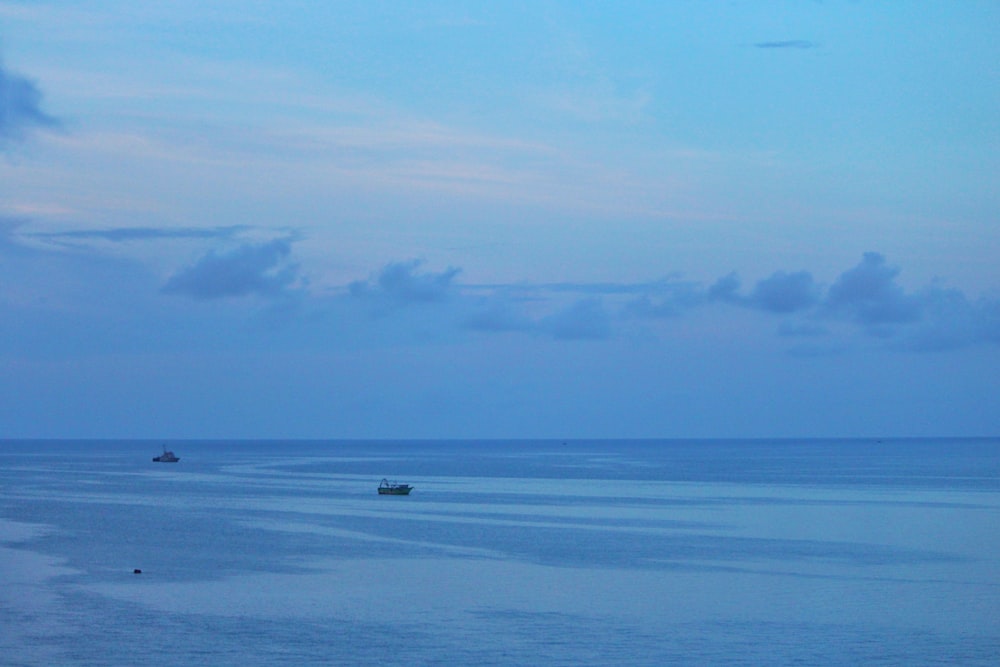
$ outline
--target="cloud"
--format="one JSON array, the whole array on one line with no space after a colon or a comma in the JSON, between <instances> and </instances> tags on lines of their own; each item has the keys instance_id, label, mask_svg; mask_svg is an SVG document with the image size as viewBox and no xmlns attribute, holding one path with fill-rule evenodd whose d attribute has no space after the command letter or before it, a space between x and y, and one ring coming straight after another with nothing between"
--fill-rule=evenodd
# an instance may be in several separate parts
<instances>
[{"instance_id":1,"label":"cloud","mask_svg":"<svg viewBox=\"0 0 1000 667\"><path fill-rule=\"evenodd\" d=\"M29 130L36 128L54 127L58 125L56 119L40 110L42 95L35 83L6 69L0 61L0 148L11 142L21 140Z\"/></svg>"},{"instance_id":2,"label":"cloud","mask_svg":"<svg viewBox=\"0 0 1000 667\"><path fill-rule=\"evenodd\" d=\"M708 300L735 303L743 303L744 299L740 297L738 293L741 286L741 282L738 276L734 271L719 279L708 289L707 296Z\"/></svg>"},{"instance_id":3,"label":"cloud","mask_svg":"<svg viewBox=\"0 0 1000 667\"><path fill-rule=\"evenodd\" d=\"M984 341L996 344L1000 344L1000 299L981 299L976 305L975 309L976 315L975 321L976 329L979 338Z\"/></svg>"},{"instance_id":4,"label":"cloud","mask_svg":"<svg viewBox=\"0 0 1000 667\"><path fill-rule=\"evenodd\" d=\"M496 290L484 297L477 297L471 311L461 321L464 329L482 332L521 332L569 341L606 339L612 335L615 318L606 308L602 299L594 296L587 296L566 302L565 294L602 294L619 295L641 289L638 285L550 283L546 284L507 286L467 286L477 290L488 289Z\"/></svg>"},{"instance_id":5,"label":"cloud","mask_svg":"<svg viewBox=\"0 0 1000 667\"><path fill-rule=\"evenodd\" d=\"M1000 301L992 299L969 300L961 291L934 284L910 293L897 283L900 272L879 253L869 252L854 266L841 273L828 287L818 283L811 272L777 270L746 289L734 271L707 285L674 277L656 282L614 283L463 284L456 281L462 270L454 266L440 271L424 271L422 260L391 262L368 278L347 284L347 296L383 318L406 308L408 313L400 323L402 330L418 322L423 332L453 329L482 333L509 332L544 336L564 341L609 339L640 323L679 319L700 308L715 305L715 317L735 317L727 309L750 311L775 320L778 338L810 341L811 350L843 349L853 329L883 343L914 351L937 351L1000 342ZM291 241L283 239L260 245L245 245L226 254L211 253L170 279L162 291L206 299L250 294L275 295L296 282L298 266L287 264ZM417 306L434 306L421 311Z\"/></svg>"},{"instance_id":6,"label":"cloud","mask_svg":"<svg viewBox=\"0 0 1000 667\"><path fill-rule=\"evenodd\" d=\"M858 265L842 274L828 290L824 305L825 309L833 315L843 317L863 326L871 327L916 322L921 316L921 300L909 295L895 282L899 269L887 265L883 256L875 252L866 252Z\"/></svg>"},{"instance_id":7,"label":"cloud","mask_svg":"<svg viewBox=\"0 0 1000 667\"><path fill-rule=\"evenodd\" d=\"M773 313L782 314L792 313L810 308L819 302L821 294L819 286L815 283L811 274L805 271L800 271L792 273L777 271L768 278L758 282L749 300L750 304L762 310Z\"/></svg>"},{"instance_id":8,"label":"cloud","mask_svg":"<svg viewBox=\"0 0 1000 667\"><path fill-rule=\"evenodd\" d=\"M991 344L1000 343L1000 300L982 298L971 302L960 290L943 288L933 285L911 297L919 306L921 318L900 338L904 346L919 351L939 351L960 348L982 343Z\"/></svg>"},{"instance_id":9,"label":"cloud","mask_svg":"<svg viewBox=\"0 0 1000 667\"><path fill-rule=\"evenodd\" d=\"M7 247L12 247L18 245L14 239L16 229L27 223L24 219L0 215L0 248Z\"/></svg>"},{"instance_id":10,"label":"cloud","mask_svg":"<svg viewBox=\"0 0 1000 667\"><path fill-rule=\"evenodd\" d=\"M788 314L807 309L818 303L821 296L821 289L815 282L811 274L805 271L790 272L778 271L767 278L759 281L749 295L740 295L741 280L735 272L723 276L710 286L706 294L706 300L742 306L777 314Z\"/></svg>"},{"instance_id":11,"label":"cloud","mask_svg":"<svg viewBox=\"0 0 1000 667\"><path fill-rule=\"evenodd\" d=\"M779 40L777 41L767 41L755 43L754 47L761 49L808 49L819 48L817 43L807 40Z\"/></svg>"},{"instance_id":12,"label":"cloud","mask_svg":"<svg viewBox=\"0 0 1000 667\"><path fill-rule=\"evenodd\" d=\"M175 239L228 239L250 229L247 225L233 225L204 228L190 227L174 228L134 227L107 229L78 230L55 232L37 232L24 235L34 238L49 240L56 242L67 240L104 240L112 242L122 242Z\"/></svg>"},{"instance_id":13,"label":"cloud","mask_svg":"<svg viewBox=\"0 0 1000 667\"><path fill-rule=\"evenodd\" d=\"M883 335L888 334L887 326L917 322L921 317L925 298L907 294L896 282L899 270L886 264L884 257L880 253L870 252L865 254L858 265L842 273L825 292L808 271L778 271L758 282L749 294L741 293L742 283L735 271L720 278L706 290L706 300L745 307L777 315L805 313L834 320L848 321L866 328L872 333Z\"/></svg>"},{"instance_id":14,"label":"cloud","mask_svg":"<svg viewBox=\"0 0 1000 667\"><path fill-rule=\"evenodd\" d=\"M623 336L669 335L674 323L700 309L712 309L703 324L742 317L734 311L754 314L758 321L774 321L775 335L802 350L841 350L860 341L852 332L859 332L876 343L921 353L1000 343L1000 298L969 299L963 292L936 282L910 293L898 283L900 271L877 252L865 253L857 264L840 273L829 286L820 285L809 271L777 270L747 289L734 271L706 284L674 276L660 281L627 283L575 282L470 284L459 283L460 267L427 272L419 259L389 263L366 279L349 283L338 297L310 295L291 254L295 240L291 235L262 242L248 242L210 251L157 286L153 273L130 261L97 253L64 252L61 248L24 244L25 237L56 239L104 239L116 243L174 238L231 240L245 230L241 227L159 229L139 227L116 230L81 230L43 234L24 233L25 220L0 216L0 282L6 282L5 303L45 310L55 303L44 278L56 267L61 271L59 285L70 286L59 308L73 308L73 285L84 287L97 279L71 279L72 272L93 276L140 299L154 290L204 301L250 296L269 297L268 306L286 304L300 307L275 313L283 324L304 314L349 330L364 313L401 318L382 330L431 337L443 332L470 335L506 332L566 341L603 340ZM143 276L141 281L114 277L127 270Z\"/></svg>"},{"instance_id":15,"label":"cloud","mask_svg":"<svg viewBox=\"0 0 1000 667\"><path fill-rule=\"evenodd\" d=\"M298 278L299 265L286 262L291 250L291 240L287 237L260 244L247 243L231 251L220 253L213 251L204 256L193 265L172 276L160 290L165 293L181 295L203 300L253 295L266 296L276 296L285 292Z\"/></svg>"},{"instance_id":16,"label":"cloud","mask_svg":"<svg viewBox=\"0 0 1000 667\"><path fill-rule=\"evenodd\" d=\"M597 340L610 338L612 330L612 321L601 300L594 298L580 300L557 312L541 320L539 324L540 330L550 333L554 338L562 340Z\"/></svg>"},{"instance_id":17,"label":"cloud","mask_svg":"<svg viewBox=\"0 0 1000 667\"><path fill-rule=\"evenodd\" d=\"M695 283L673 279L669 279L641 287L643 292L640 296L625 304L623 311L626 316L641 318L671 318L676 317L693 308L704 304L709 297L703 288Z\"/></svg>"},{"instance_id":18,"label":"cloud","mask_svg":"<svg viewBox=\"0 0 1000 667\"><path fill-rule=\"evenodd\" d=\"M898 282L899 269L889 265L880 253L868 251L857 265L841 273L829 287L822 286L809 271L777 271L757 283L749 293L743 291L740 277L734 272L722 276L707 287L679 281L634 286L642 295L624 304L622 315L635 318L675 318L708 304L735 306L780 318L777 333L783 337L810 338L831 338L846 331L842 325L859 327L864 334L915 351L948 350L972 345L1000 343L1000 300L983 298L971 302L961 291L934 284L910 294ZM622 286L618 293L629 293L628 286Z\"/></svg>"},{"instance_id":19,"label":"cloud","mask_svg":"<svg viewBox=\"0 0 1000 667\"><path fill-rule=\"evenodd\" d=\"M591 340L609 338L614 320L598 297L588 297L566 304L566 293L619 293L632 290L636 287L602 284L476 285L461 285L454 282L461 269L452 267L440 272L420 272L421 260L390 263L367 280L351 282L348 286L349 295L374 307L376 316L384 316L402 306L413 306L449 303L452 310L438 310L439 326L454 322L463 330L489 333L520 332L548 336L561 340ZM530 315L526 311L529 305L534 310L543 312Z\"/></svg>"},{"instance_id":20,"label":"cloud","mask_svg":"<svg viewBox=\"0 0 1000 667\"><path fill-rule=\"evenodd\" d=\"M420 303L445 301L452 291L454 279L461 269L451 267L439 273L418 273L419 267L424 263L420 260L405 261L387 264L377 275L366 281L355 281L348 286L350 294L357 298L366 298L385 299L402 304L414 302Z\"/></svg>"},{"instance_id":21,"label":"cloud","mask_svg":"<svg viewBox=\"0 0 1000 667\"><path fill-rule=\"evenodd\" d=\"M536 328L536 323L515 308L515 305L510 298L502 294L488 296L476 303L471 313L464 318L463 323L464 328L479 331L492 332L528 331Z\"/></svg>"}]
</instances>

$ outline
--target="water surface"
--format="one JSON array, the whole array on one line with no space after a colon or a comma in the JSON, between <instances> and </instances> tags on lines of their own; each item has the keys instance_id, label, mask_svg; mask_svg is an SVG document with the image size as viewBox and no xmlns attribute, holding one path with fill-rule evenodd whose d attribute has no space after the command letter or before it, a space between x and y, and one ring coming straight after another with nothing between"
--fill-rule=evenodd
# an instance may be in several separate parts
<instances>
[{"instance_id":1,"label":"water surface","mask_svg":"<svg viewBox=\"0 0 1000 667\"><path fill-rule=\"evenodd\" d=\"M336 664L404 660L412 664L540 665L787 664L996 664L1000 655L1000 441L940 440L836 441L100 442L1 442L0 456L0 656L13 665ZM374 490L383 476L416 486L409 497L378 496ZM164 443L182 458L176 465L151 462Z\"/></svg>"}]
</instances>

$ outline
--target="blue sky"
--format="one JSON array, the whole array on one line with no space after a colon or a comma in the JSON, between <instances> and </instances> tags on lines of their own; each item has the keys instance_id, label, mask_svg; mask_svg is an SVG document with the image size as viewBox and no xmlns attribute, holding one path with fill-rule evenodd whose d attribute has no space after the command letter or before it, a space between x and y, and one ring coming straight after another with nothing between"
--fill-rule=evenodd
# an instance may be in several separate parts
<instances>
[{"instance_id":1,"label":"blue sky","mask_svg":"<svg viewBox=\"0 0 1000 667\"><path fill-rule=\"evenodd\" d=\"M1000 43L1000 6L993 2L541 2L181 3L0 2L0 437L414 438L507 437L745 437L995 435L1000 431L1000 227Z\"/></svg>"}]
</instances>

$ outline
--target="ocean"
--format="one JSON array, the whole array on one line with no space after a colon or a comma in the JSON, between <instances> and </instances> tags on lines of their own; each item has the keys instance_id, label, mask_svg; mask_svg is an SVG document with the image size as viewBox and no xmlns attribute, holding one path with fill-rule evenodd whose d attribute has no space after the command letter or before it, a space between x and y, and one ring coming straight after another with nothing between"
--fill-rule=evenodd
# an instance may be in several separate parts
<instances>
[{"instance_id":1,"label":"ocean","mask_svg":"<svg viewBox=\"0 0 1000 667\"><path fill-rule=\"evenodd\" d=\"M7 665L520 665L1000 665L1000 439L908 439L904 440L556 441L0 441L0 664ZM410 496L380 496L375 490L384 477L413 485ZM153 463L164 445L181 457L179 463Z\"/></svg>"}]
</instances>

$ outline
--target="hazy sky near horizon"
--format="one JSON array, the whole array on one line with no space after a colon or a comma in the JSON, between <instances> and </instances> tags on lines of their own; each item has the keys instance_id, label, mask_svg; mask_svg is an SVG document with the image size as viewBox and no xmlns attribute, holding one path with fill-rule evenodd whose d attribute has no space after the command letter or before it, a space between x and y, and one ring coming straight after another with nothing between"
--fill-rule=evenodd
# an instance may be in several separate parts
<instances>
[{"instance_id":1,"label":"hazy sky near horizon","mask_svg":"<svg viewBox=\"0 0 1000 667\"><path fill-rule=\"evenodd\" d=\"M921 436L1000 434L1000 219L1000 4L993 2L260 2L0 2L0 437L305 438Z\"/></svg>"}]
</instances>

